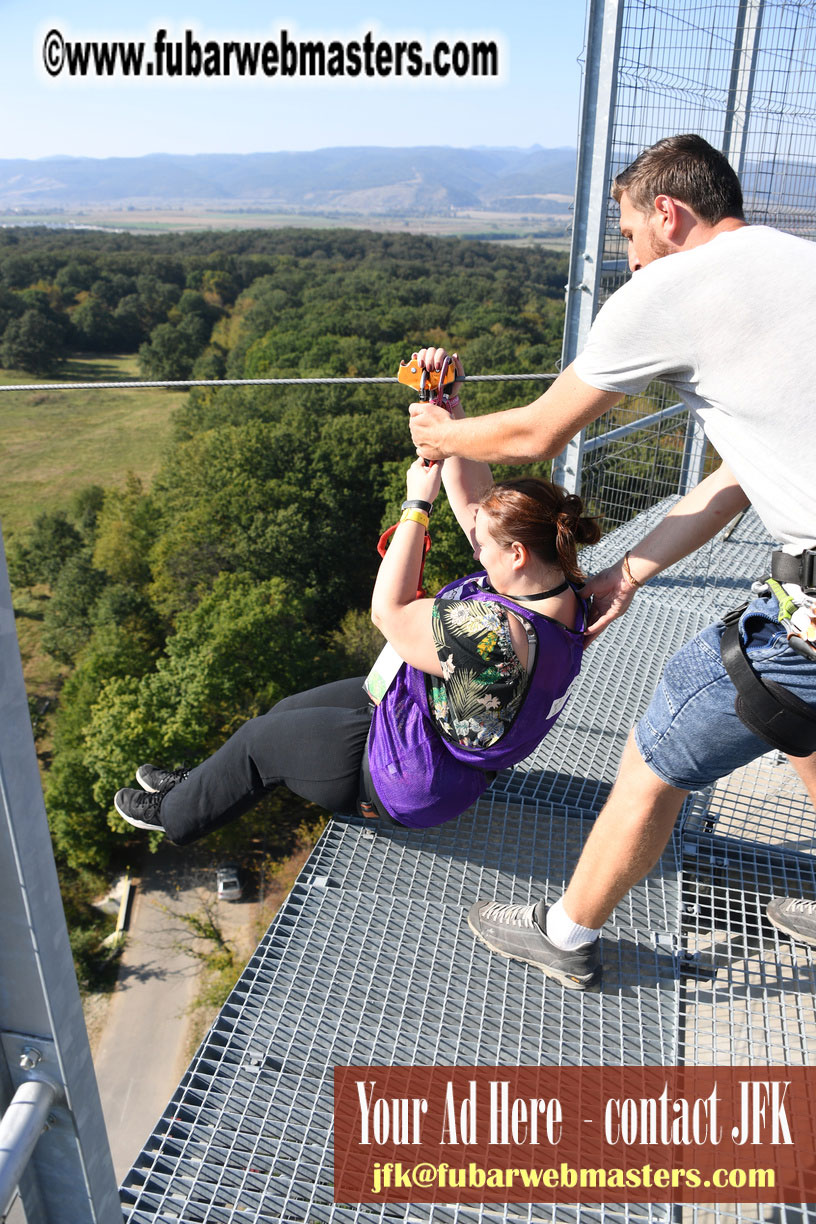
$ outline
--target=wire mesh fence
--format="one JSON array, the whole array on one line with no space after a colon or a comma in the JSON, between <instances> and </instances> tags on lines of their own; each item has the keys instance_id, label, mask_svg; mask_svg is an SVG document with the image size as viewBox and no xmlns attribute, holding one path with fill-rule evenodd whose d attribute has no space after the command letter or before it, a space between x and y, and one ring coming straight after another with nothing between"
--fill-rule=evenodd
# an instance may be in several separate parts
<instances>
[{"instance_id":1,"label":"wire mesh fence","mask_svg":"<svg viewBox=\"0 0 816 1224\"><path fill-rule=\"evenodd\" d=\"M617 206L608 195L611 182L644 148L669 135L695 131L727 155L742 179L747 221L775 226L810 240L816 239L816 0L621 0L608 142L602 263L596 310L628 277L626 244L619 232ZM612 437L583 455L581 485L609 529L709 472L718 459L709 447L689 480L689 452L694 443L685 411L678 411L623 439ZM653 385L643 395L626 399L597 422L586 437L599 439L611 431L664 410L668 415L675 404L665 386Z\"/></svg>"}]
</instances>

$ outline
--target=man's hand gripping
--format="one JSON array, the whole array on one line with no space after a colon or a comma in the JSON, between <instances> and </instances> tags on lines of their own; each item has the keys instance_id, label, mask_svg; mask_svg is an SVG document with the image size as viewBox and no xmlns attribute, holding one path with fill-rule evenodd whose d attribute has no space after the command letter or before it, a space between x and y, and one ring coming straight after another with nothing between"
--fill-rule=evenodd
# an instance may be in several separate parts
<instances>
[{"instance_id":1,"label":"man's hand gripping","mask_svg":"<svg viewBox=\"0 0 816 1224\"><path fill-rule=\"evenodd\" d=\"M440 461L452 453L444 444L449 434L451 417L445 409L431 402L417 402L410 406L410 428L417 455L424 459ZM412 355L412 360L428 371L440 371L447 356L445 348L423 348ZM452 359L457 377L462 377L465 373L457 354L452 354ZM454 382L450 393L452 397L458 395L462 382Z\"/></svg>"}]
</instances>

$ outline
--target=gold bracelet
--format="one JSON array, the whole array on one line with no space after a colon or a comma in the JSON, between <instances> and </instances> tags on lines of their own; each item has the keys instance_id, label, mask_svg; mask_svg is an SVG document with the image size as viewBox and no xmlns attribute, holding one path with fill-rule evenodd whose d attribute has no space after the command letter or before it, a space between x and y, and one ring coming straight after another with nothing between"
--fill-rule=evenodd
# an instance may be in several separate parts
<instances>
[{"instance_id":1,"label":"gold bracelet","mask_svg":"<svg viewBox=\"0 0 816 1224\"><path fill-rule=\"evenodd\" d=\"M627 551L622 562L622 568L624 575L632 587L637 590L641 588L644 584L644 582L639 581L632 575L629 563L629 551Z\"/></svg>"},{"instance_id":2,"label":"gold bracelet","mask_svg":"<svg viewBox=\"0 0 816 1224\"><path fill-rule=\"evenodd\" d=\"M411 508L403 511L399 521L400 523L410 521L420 523L427 531L429 524L429 516L425 512L418 509Z\"/></svg>"}]
</instances>

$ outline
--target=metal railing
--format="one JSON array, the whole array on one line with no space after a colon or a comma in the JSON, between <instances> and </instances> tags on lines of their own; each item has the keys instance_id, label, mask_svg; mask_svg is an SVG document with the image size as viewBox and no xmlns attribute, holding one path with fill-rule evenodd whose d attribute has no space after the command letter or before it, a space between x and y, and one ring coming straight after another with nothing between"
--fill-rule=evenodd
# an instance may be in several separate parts
<instances>
[{"instance_id":1,"label":"metal railing","mask_svg":"<svg viewBox=\"0 0 816 1224\"><path fill-rule=\"evenodd\" d=\"M0 1104L0 1217L2 1219L18 1184L28 1224L121 1224L122 1216L65 921L41 787L3 548L0 536L0 920Z\"/></svg>"}]
</instances>

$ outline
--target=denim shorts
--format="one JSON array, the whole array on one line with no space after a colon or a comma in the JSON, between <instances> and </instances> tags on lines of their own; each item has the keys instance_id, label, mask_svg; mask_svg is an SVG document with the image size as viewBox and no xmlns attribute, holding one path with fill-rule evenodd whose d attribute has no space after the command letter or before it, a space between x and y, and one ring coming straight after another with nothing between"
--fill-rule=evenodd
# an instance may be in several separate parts
<instances>
[{"instance_id":1,"label":"denim shorts","mask_svg":"<svg viewBox=\"0 0 816 1224\"><path fill-rule=\"evenodd\" d=\"M720 646L724 625L721 621L704 629L668 661L651 703L633 732L642 758L659 777L672 786L688 790L698 790L771 750L769 745L748 729L735 712L736 690L722 664ZM753 599L740 620L740 633L755 672L782 685L816 709L816 661L805 659L789 647L784 628L777 622L778 602L772 594Z\"/></svg>"}]
</instances>

